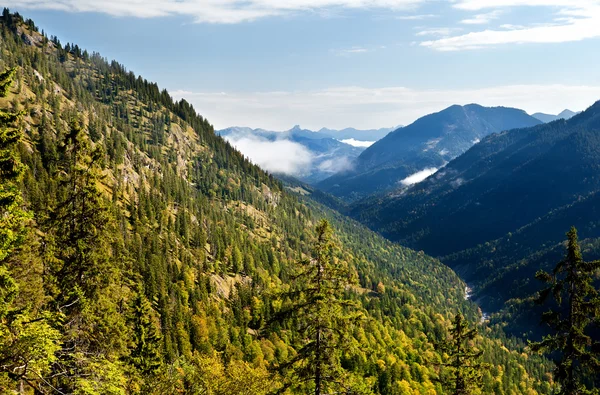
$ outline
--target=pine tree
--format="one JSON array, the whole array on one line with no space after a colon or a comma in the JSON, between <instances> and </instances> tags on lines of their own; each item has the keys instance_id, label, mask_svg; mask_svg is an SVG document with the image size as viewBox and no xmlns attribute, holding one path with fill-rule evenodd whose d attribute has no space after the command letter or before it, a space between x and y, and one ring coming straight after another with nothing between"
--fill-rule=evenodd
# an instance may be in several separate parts
<instances>
[{"instance_id":1,"label":"pine tree","mask_svg":"<svg viewBox=\"0 0 600 395\"><path fill-rule=\"evenodd\" d=\"M471 394L474 388L481 388L483 381L483 372L487 366L480 362L483 351L474 348L471 343L476 339L478 333L476 328L470 329L468 323L461 313L457 313L453 321L450 330L450 339L439 344L437 348L447 356L446 361L440 365L443 367L440 377L441 384L447 388L450 393L454 395L466 395Z\"/></svg>"},{"instance_id":2,"label":"pine tree","mask_svg":"<svg viewBox=\"0 0 600 395\"><path fill-rule=\"evenodd\" d=\"M337 390L349 391L351 386L341 365L340 358L342 351L347 348L347 338L353 322L359 319L355 304L344 299L344 290L353 283L351 274L346 264L335 257L336 246L332 238L332 230L328 221L323 220L316 226L317 239L314 245L312 258L299 261L299 270L292 278L293 282L291 290L279 296L288 304L283 310L276 315L276 320L291 319L291 325L295 326L303 342L296 355L278 368L288 380L285 387L298 387L308 392L310 390L302 385L307 382L312 382L311 392L317 395L325 394Z\"/></svg>"},{"instance_id":3,"label":"pine tree","mask_svg":"<svg viewBox=\"0 0 600 395\"><path fill-rule=\"evenodd\" d=\"M600 309L600 296L594 285L594 273L600 269L600 261L587 262L583 260L578 240L577 230L573 226L567 234L567 250L565 258L557 264L552 273L540 271L536 274L536 278L548 284L547 288L541 291L537 299L537 303L544 303L551 294L559 307L555 310L549 310L543 314L542 321L547 324L553 329L555 333L545 336L541 342L534 342L529 345L533 351L549 353L558 352L560 356L555 362L555 379L561 386L559 395L597 394L598 390L589 388L594 381L600 371L600 343L592 339L588 331L591 324L598 319L598 313Z\"/></svg>"}]
</instances>

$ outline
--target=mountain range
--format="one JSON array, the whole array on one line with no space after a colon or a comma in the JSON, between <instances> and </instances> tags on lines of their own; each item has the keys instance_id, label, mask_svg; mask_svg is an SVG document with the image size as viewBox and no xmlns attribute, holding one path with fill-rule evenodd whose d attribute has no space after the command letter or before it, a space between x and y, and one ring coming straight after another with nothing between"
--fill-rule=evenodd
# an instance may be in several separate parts
<instances>
[{"instance_id":1,"label":"mountain range","mask_svg":"<svg viewBox=\"0 0 600 395\"><path fill-rule=\"evenodd\" d=\"M349 170L336 174L316 185L321 189L347 201L355 201L375 193L403 187L412 183L411 175L424 176L430 174L461 154L485 137L491 134L514 128L538 125L542 122L519 109L500 107L485 107L474 104L464 106L454 105L442 111L422 117L408 126L395 130L362 152Z\"/></svg>"},{"instance_id":2,"label":"mountain range","mask_svg":"<svg viewBox=\"0 0 600 395\"><path fill-rule=\"evenodd\" d=\"M255 163L277 175L290 175L309 183L316 183L336 173L350 169L355 159L371 144L389 132L393 128L386 128L374 130L358 130L349 128L342 130L321 129L317 132L296 126L288 131L278 132L242 127L231 127L216 132L245 154Z\"/></svg>"}]
</instances>

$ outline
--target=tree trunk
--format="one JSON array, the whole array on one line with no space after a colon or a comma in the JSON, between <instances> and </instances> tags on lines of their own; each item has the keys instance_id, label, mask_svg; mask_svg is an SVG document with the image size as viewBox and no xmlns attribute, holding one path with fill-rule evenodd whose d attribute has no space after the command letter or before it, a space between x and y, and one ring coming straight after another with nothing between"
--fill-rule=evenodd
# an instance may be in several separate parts
<instances>
[{"instance_id":1,"label":"tree trunk","mask_svg":"<svg viewBox=\"0 0 600 395\"><path fill-rule=\"evenodd\" d=\"M319 328L317 329L316 344L316 356L315 379L315 395L321 395L322 368L321 365L321 329Z\"/></svg>"}]
</instances>

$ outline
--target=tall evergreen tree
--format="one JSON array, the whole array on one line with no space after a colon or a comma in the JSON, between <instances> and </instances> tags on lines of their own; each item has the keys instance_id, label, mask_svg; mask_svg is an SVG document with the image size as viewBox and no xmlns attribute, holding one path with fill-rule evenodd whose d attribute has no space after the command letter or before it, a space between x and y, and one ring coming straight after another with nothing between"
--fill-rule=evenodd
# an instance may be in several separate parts
<instances>
[{"instance_id":1,"label":"tall evergreen tree","mask_svg":"<svg viewBox=\"0 0 600 395\"><path fill-rule=\"evenodd\" d=\"M328 394L332 391L346 391L341 393L350 393L351 386L341 365L340 358L347 345L346 341L351 329L351 323L359 318L355 304L344 299L344 291L354 282L347 264L337 259L335 255L336 246L332 238L332 230L328 220L321 220L316 227L317 238L314 245L312 258L300 260L298 271L292 278L292 289L281 296L288 304L276 317L291 319L290 324L298 329L299 337L304 342L292 358L280 366L280 373L288 378L287 387L296 387L309 391L304 385L308 382L313 384L310 390L316 395Z\"/></svg>"},{"instance_id":2,"label":"tall evergreen tree","mask_svg":"<svg viewBox=\"0 0 600 395\"><path fill-rule=\"evenodd\" d=\"M471 394L473 389L482 387L483 381L483 372L486 367L480 360L483 353L484 352L473 347L471 343L476 339L478 333L476 328L470 329L468 323L461 313L457 313L453 321L450 330L450 339L438 344L439 351L443 352L447 357L445 362L441 364L442 368L440 380L452 395L466 395Z\"/></svg>"},{"instance_id":3,"label":"tall evergreen tree","mask_svg":"<svg viewBox=\"0 0 600 395\"><path fill-rule=\"evenodd\" d=\"M592 389L600 369L600 343L589 335L590 324L598 320L600 309L600 296L594 285L594 275L600 268L600 261L585 262L582 256L576 228L572 227L567 234L567 249L565 258L557 264L551 274L540 270L535 277L548 284L547 288L540 292L536 302L544 303L551 294L556 302L558 308L544 312L542 320L553 329L555 333L545 336L541 342L534 342L529 345L533 351L550 353L557 352L561 356L555 362L555 379L561 386L560 395L598 394L598 389Z\"/></svg>"},{"instance_id":4,"label":"tall evergreen tree","mask_svg":"<svg viewBox=\"0 0 600 395\"><path fill-rule=\"evenodd\" d=\"M133 348L130 353L129 358L142 374L147 375L154 374L161 364L161 338L158 315L154 310L150 302L145 296L142 289L139 289L132 303L130 318L132 325Z\"/></svg>"},{"instance_id":5,"label":"tall evergreen tree","mask_svg":"<svg viewBox=\"0 0 600 395\"><path fill-rule=\"evenodd\" d=\"M74 121L61 147L61 157L58 169L59 186L58 203L51 209L46 225L46 256L54 281L51 289L54 299L55 308L64 318L61 328L63 335L63 349L59 354L59 359L54 368L55 386L65 392L76 392L87 385L87 377L109 374L100 370L107 368L115 358L123 353L126 347L125 302L127 289L122 283L122 268L118 258L113 252L114 220L107 207L107 203L100 188L103 180L104 156L100 146L93 147L88 136L78 122Z\"/></svg>"},{"instance_id":6,"label":"tall evergreen tree","mask_svg":"<svg viewBox=\"0 0 600 395\"><path fill-rule=\"evenodd\" d=\"M93 148L88 137L78 122L74 121L61 147L61 159L57 174L60 184L60 199L50 213L49 230L55 237L57 263L54 268L58 284L57 302L64 303L74 302L80 293L85 298L94 297L99 290L107 285L110 280L109 273L114 269L109 264L112 220L105 201L100 190L100 184L103 180L104 156L100 146Z\"/></svg>"}]
</instances>

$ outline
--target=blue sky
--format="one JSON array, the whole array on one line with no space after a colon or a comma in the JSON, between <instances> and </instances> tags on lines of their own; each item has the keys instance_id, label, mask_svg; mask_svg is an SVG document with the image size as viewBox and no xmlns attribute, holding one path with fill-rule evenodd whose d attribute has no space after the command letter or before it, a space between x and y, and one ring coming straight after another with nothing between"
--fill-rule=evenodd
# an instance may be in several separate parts
<instances>
[{"instance_id":1,"label":"blue sky","mask_svg":"<svg viewBox=\"0 0 600 395\"><path fill-rule=\"evenodd\" d=\"M0 4L31 18L49 35L57 35L63 43L72 42L120 62L128 68L167 89L177 98L185 97L218 128L237 125L277 130L290 129L295 123L311 129L352 127L375 128L407 124L421 116L454 104L476 103L518 107L530 112L539 111L557 113L563 109L582 110L600 98L600 50L600 0L186 0L0 0Z\"/></svg>"}]
</instances>

